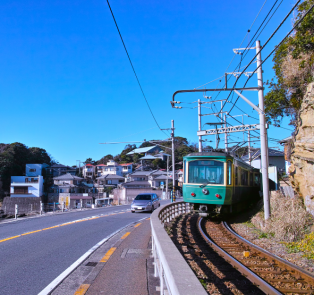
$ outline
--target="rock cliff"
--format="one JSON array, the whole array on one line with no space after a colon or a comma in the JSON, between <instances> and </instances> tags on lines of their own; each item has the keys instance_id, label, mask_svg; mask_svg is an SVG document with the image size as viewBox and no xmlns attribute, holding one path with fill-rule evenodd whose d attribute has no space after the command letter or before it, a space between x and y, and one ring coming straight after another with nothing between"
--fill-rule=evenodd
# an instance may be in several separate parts
<instances>
[{"instance_id":1,"label":"rock cliff","mask_svg":"<svg viewBox=\"0 0 314 295\"><path fill-rule=\"evenodd\" d=\"M301 105L299 121L296 129L294 147L291 154L291 165L290 169L291 182L295 189L301 197L303 197L306 207L311 214L314 215L314 82L308 85L306 94Z\"/></svg>"}]
</instances>

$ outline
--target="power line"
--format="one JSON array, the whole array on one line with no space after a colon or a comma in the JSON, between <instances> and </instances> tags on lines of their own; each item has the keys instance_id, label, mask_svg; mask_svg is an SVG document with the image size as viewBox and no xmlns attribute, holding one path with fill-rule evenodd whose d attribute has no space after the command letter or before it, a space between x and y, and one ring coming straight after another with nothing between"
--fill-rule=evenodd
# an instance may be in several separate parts
<instances>
[{"instance_id":1,"label":"power line","mask_svg":"<svg viewBox=\"0 0 314 295\"><path fill-rule=\"evenodd\" d=\"M277 49L285 40L295 29L302 21L307 14L314 8L314 3L308 10L299 20L294 26L286 35L281 41L270 53L260 64L253 72L253 75L257 70L257 69L261 67L266 61ZM252 76L249 76L243 87L245 87ZM270 39L269 38L266 44L265 42L265 44L260 51L263 50L266 45ZM234 105L238 101L239 97L239 95L234 103ZM292 8L294 9L296 5L301 1L299 0L295 6ZM278 27L274 33L273 32L272 37L276 31L277 31L279 27ZM231 109L229 112L233 109L234 106L233 105ZM289 16L287 15L285 19ZM256 56L252 59L254 60L254 59ZM235 83L233 87L234 87L236 83ZM289 15L291 12L290 10ZM282 24L281 22L280 27ZM249 62L252 63L252 62L253 61ZM250 64L247 66L248 67ZM222 111L223 107L221 110Z\"/></svg>"},{"instance_id":2,"label":"power line","mask_svg":"<svg viewBox=\"0 0 314 295\"><path fill-rule=\"evenodd\" d=\"M262 47L260 50L253 58L245 68L239 75L236 80L233 86L233 88L235 87L239 79L242 75L243 72L253 63L255 59L265 47L277 32L289 16L294 10L301 0L298 0L286 16L281 22ZM269 57L283 41L294 29L297 25L286 35L286 36L280 43L280 44L275 47L275 48L267 58L254 70L252 74L247 80L244 86L243 86L244 88L249 80L257 70ZM228 99L233 91L230 91L230 92L227 98ZM309 10L300 20L302 20L306 14L311 10L309 8ZM224 107L226 103L225 102L220 111L221 112ZM239 97L239 95L234 103L234 104L238 101ZM233 105L231 109L229 112L233 109ZM301 21L297 22L299 23Z\"/></svg>"},{"instance_id":3,"label":"power line","mask_svg":"<svg viewBox=\"0 0 314 295\"><path fill-rule=\"evenodd\" d=\"M110 5L109 0L107 0L107 3L114 21L119 34L121 40L128 58L131 65L132 69L137 81L143 96L145 100L151 114L154 120L158 127L162 132L168 136L160 127L152 111L145 95L139 80L132 62L130 57L123 39L117 23Z\"/></svg>"}]
</instances>

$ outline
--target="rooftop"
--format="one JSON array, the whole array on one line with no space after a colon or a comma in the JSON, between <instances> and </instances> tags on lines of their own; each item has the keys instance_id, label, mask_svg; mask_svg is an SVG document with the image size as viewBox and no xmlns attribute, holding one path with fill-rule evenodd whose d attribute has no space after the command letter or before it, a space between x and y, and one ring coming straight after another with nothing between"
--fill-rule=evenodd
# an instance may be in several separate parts
<instances>
[{"instance_id":1,"label":"rooftop","mask_svg":"<svg viewBox=\"0 0 314 295\"><path fill-rule=\"evenodd\" d=\"M268 151L268 156L271 157L284 157L284 152L277 150L276 150L269 148ZM259 148L258 150L257 150L251 154L251 158L253 159L260 158L261 154L261 152ZM248 154L240 158L244 161L248 161L249 160L249 156Z\"/></svg>"},{"instance_id":2,"label":"rooftop","mask_svg":"<svg viewBox=\"0 0 314 295\"><path fill-rule=\"evenodd\" d=\"M161 149L157 146L151 146L149 147L139 148L135 149L132 151L128 153L127 154L127 155L131 155L139 153L146 153L156 148Z\"/></svg>"},{"instance_id":3,"label":"rooftop","mask_svg":"<svg viewBox=\"0 0 314 295\"><path fill-rule=\"evenodd\" d=\"M52 178L55 180L83 180L83 178L72 175L70 173L66 173L66 174Z\"/></svg>"}]
</instances>

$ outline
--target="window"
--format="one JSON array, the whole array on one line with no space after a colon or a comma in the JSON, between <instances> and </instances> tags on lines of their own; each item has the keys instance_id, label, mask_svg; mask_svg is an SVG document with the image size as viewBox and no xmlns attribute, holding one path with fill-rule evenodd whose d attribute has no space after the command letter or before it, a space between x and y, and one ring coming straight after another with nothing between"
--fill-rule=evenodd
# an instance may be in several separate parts
<instances>
[{"instance_id":1,"label":"window","mask_svg":"<svg viewBox=\"0 0 314 295\"><path fill-rule=\"evenodd\" d=\"M253 186L253 173L249 173L249 185L252 186Z\"/></svg>"},{"instance_id":2,"label":"window","mask_svg":"<svg viewBox=\"0 0 314 295\"><path fill-rule=\"evenodd\" d=\"M246 185L247 187L248 183L248 171L243 169L241 169L241 185Z\"/></svg>"},{"instance_id":3,"label":"window","mask_svg":"<svg viewBox=\"0 0 314 295\"><path fill-rule=\"evenodd\" d=\"M231 185L232 183L232 163L233 162L229 161L227 163L227 185Z\"/></svg>"},{"instance_id":4,"label":"window","mask_svg":"<svg viewBox=\"0 0 314 295\"><path fill-rule=\"evenodd\" d=\"M139 195L134 199L137 200L151 200L152 198L152 196L150 195Z\"/></svg>"},{"instance_id":5,"label":"window","mask_svg":"<svg viewBox=\"0 0 314 295\"><path fill-rule=\"evenodd\" d=\"M200 183L219 184L223 184L224 182L224 163L222 162L217 161L213 160L209 160L201 161L203 160L199 160L197 161L193 161L189 162L189 169L188 182L191 183Z\"/></svg>"},{"instance_id":6,"label":"window","mask_svg":"<svg viewBox=\"0 0 314 295\"><path fill-rule=\"evenodd\" d=\"M235 185L238 185L238 167L235 167Z\"/></svg>"},{"instance_id":7,"label":"window","mask_svg":"<svg viewBox=\"0 0 314 295\"><path fill-rule=\"evenodd\" d=\"M14 194L28 194L28 187L24 187L20 186L22 187L14 187Z\"/></svg>"},{"instance_id":8,"label":"window","mask_svg":"<svg viewBox=\"0 0 314 295\"><path fill-rule=\"evenodd\" d=\"M107 184L112 184L112 180L107 180Z\"/></svg>"},{"instance_id":9,"label":"window","mask_svg":"<svg viewBox=\"0 0 314 295\"><path fill-rule=\"evenodd\" d=\"M108 171L108 168L105 168L105 171Z\"/></svg>"},{"instance_id":10,"label":"window","mask_svg":"<svg viewBox=\"0 0 314 295\"><path fill-rule=\"evenodd\" d=\"M260 177L259 173L254 173L254 184L255 186L259 186L260 184Z\"/></svg>"},{"instance_id":11,"label":"window","mask_svg":"<svg viewBox=\"0 0 314 295\"><path fill-rule=\"evenodd\" d=\"M36 169L29 169L29 172L36 172Z\"/></svg>"},{"instance_id":12,"label":"window","mask_svg":"<svg viewBox=\"0 0 314 295\"><path fill-rule=\"evenodd\" d=\"M184 181L182 182L186 183L186 178L185 174L186 168L186 161L185 159L183 169Z\"/></svg>"}]
</instances>

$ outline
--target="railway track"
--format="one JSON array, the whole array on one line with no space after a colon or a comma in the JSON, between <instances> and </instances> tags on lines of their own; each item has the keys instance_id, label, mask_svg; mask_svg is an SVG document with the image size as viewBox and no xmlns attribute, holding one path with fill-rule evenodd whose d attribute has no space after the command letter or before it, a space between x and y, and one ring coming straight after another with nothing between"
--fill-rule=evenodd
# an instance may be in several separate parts
<instances>
[{"instance_id":1,"label":"railway track","mask_svg":"<svg viewBox=\"0 0 314 295\"><path fill-rule=\"evenodd\" d=\"M314 278L310 273L254 245L249 242L238 235L224 222L217 222L200 218L195 214L186 214L178 217L168 226L172 240L191 267L209 294L314 294Z\"/></svg>"},{"instance_id":2,"label":"railway track","mask_svg":"<svg viewBox=\"0 0 314 295\"><path fill-rule=\"evenodd\" d=\"M251 243L234 232L229 225L225 222L218 223L200 218L198 221L198 229L203 237L212 248L229 263L235 267L253 283L261 289L265 294L314 294L314 278L310 273L291 263L274 255L263 249Z\"/></svg>"}]
</instances>

